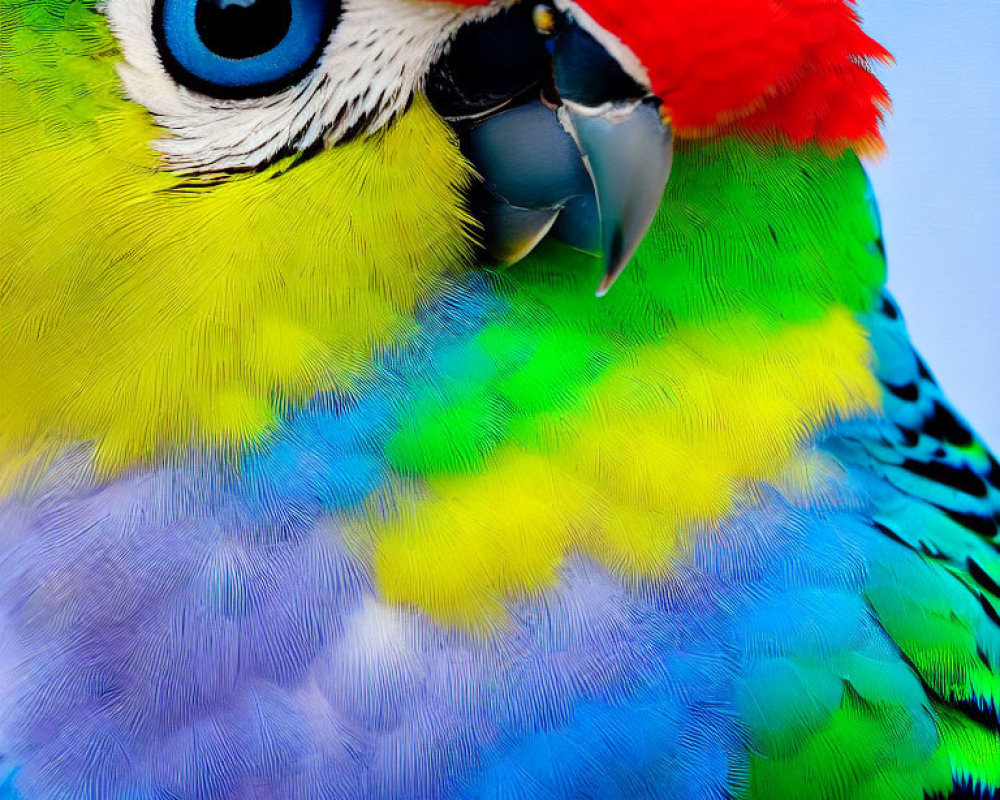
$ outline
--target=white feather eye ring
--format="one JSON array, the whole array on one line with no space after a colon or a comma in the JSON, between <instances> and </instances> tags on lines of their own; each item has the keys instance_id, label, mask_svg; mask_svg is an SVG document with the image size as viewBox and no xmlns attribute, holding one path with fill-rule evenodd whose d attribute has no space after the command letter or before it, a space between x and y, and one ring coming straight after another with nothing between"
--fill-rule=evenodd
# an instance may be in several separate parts
<instances>
[{"instance_id":1,"label":"white feather eye ring","mask_svg":"<svg viewBox=\"0 0 1000 800\"><path fill-rule=\"evenodd\" d=\"M183 172L257 169L286 153L320 144L327 147L353 134L378 130L403 111L451 35L471 13L484 14L483 6L471 11L450 3L407 0L265 0L109 0L104 8L124 53L120 73L128 97L147 108L168 134L154 143L169 168Z\"/></svg>"}]
</instances>

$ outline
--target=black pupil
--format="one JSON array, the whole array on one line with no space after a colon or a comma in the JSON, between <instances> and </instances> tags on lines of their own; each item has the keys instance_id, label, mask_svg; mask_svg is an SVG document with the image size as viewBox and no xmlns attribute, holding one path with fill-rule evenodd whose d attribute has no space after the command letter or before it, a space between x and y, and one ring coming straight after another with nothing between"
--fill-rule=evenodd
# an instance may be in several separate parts
<instances>
[{"instance_id":1,"label":"black pupil","mask_svg":"<svg viewBox=\"0 0 1000 800\"><path fill-rule=\"evenodd\" d=\"M198 0L195 12L195 23L197 31L204 45L217 55L232 59L244 59L258 56L271 50L279 44L287 35L292 19L291 0Z\"/></svg>"}]
</instances>

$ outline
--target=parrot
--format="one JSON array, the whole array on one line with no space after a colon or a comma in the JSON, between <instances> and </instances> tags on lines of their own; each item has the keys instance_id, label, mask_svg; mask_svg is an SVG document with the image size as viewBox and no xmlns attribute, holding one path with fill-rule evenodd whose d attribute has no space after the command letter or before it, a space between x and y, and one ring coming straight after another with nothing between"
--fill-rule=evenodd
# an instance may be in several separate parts
<instances>
[{"instance_id":1,"label":"parrot","mask_svg":"<svg viewBox=\"0 0 1000 800\"><path fill-rule=\"evenodd\" d=\"M866 161L882 152L890 99L877 74L892 56L867 33L851 0L0 0L0 797L4 800L800 800L985 800L1000 797L1000 464L949 401L914 346L886 282L887 253Z\"/></svg>"}]
</instances>

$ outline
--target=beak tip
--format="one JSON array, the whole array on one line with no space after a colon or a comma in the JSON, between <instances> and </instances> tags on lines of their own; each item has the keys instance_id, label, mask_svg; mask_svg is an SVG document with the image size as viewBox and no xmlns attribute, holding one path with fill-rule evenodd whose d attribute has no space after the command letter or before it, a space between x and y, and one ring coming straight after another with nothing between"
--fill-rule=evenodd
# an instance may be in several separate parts
<instances>
[{"instance_id":1,"label":"beak tip","mask_svg":"<svg viewBox=\"0 0 1000 800\"><path fill-rule=\"evenodd\" d=\"M601 298L605 297L617 281L620 276L628 265L628 261L611 262L596 291L596 297Z\"/></svg>"}]
</instances>

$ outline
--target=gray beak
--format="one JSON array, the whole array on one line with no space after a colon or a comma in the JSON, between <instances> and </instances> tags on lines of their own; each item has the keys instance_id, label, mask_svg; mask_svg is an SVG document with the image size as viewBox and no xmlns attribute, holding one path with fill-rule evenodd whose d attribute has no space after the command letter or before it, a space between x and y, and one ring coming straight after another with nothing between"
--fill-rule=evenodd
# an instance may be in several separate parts
<instances>
[{"instance_id":1,"label":"gray beak","mask_svg":"<svg viewBox=\"0 0 1000 800\"><path fill-rule=\"evenodd\" d=\"M658 100L624 70L610 53L568 14L561 15L559 27L545 42L541 57L546 73L507 101L463 117L453 112L449 116L459 129L464 150L484 181L477 209L483 224L485 251L500 264L511 264L525 257L546 235L553 235L576 248L604 259L604 276L597 290L598 297L607 293L632 258L660 206L672 165L672 132L661 119ZM449 94L443 95L455 109L472 93L462 95L453 88L459 66L448 64ZM509 47L517 21L514 11L496 23ZM476 51L489 46L489 21L477 33Z\"/></svg>"},{"instance_id":2,"label":"gray beak","mask_svg":"<svg viewBox=\"0 0 1000 800\"><path fill-rule=\"evenodd\" d=\"M670 175L673 154L671 129L663 124L657 107L651 103L613 104L599 111L567 101L561 109L560 118L576 143L593 184L600 226L605 273L596 293L600 297L606 294L630 261L657 212Z\"/></svg>"}]
</instances>

